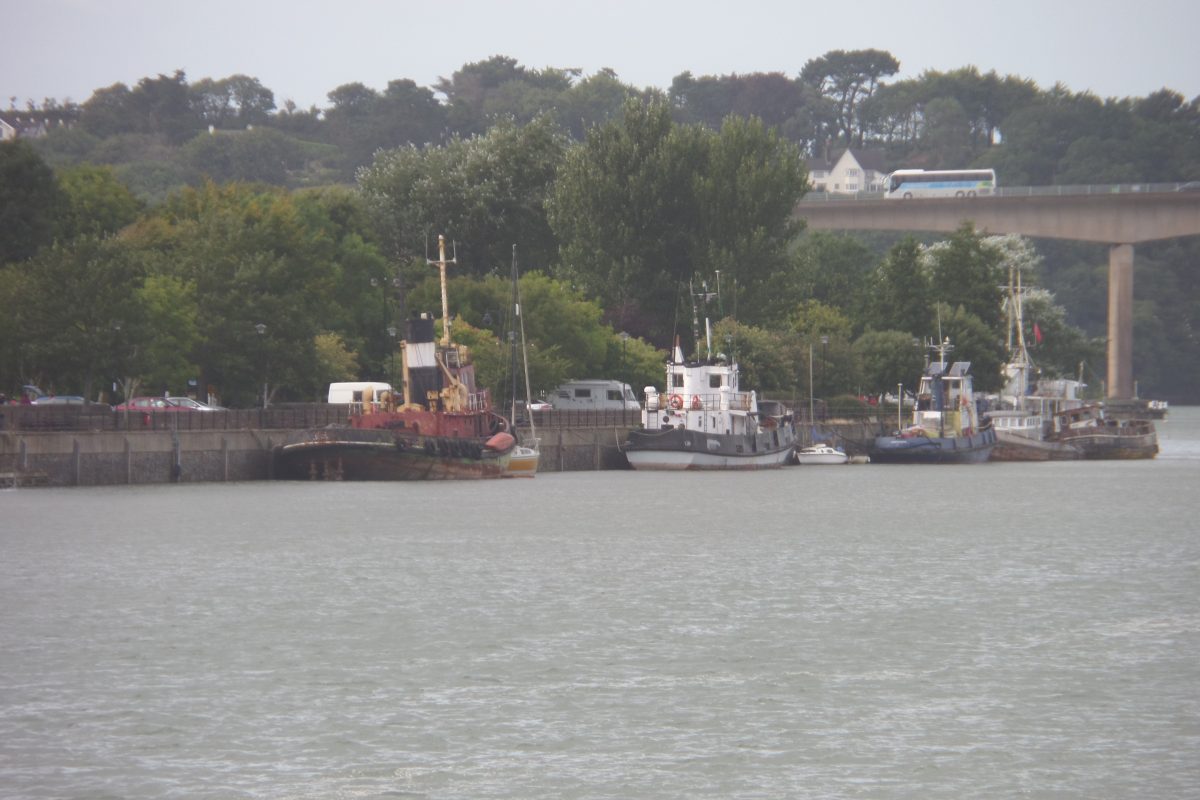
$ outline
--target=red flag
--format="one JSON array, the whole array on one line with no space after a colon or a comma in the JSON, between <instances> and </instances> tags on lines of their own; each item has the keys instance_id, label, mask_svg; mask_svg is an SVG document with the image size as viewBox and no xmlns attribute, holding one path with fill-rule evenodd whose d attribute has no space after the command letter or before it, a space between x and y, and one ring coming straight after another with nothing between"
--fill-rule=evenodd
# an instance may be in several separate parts
<instances>
[{"instance_id":1,"label":"red flag","mask_svg":"<svg viewBox=\"0 0 1200 800\"><path fill-rule=\"evenodd\" d=\"M1043 336L1039 326L1036 322L1033 325L1033 331L1036 343L1041 344L1043 340Z\"/></svg>"}]
</instances>

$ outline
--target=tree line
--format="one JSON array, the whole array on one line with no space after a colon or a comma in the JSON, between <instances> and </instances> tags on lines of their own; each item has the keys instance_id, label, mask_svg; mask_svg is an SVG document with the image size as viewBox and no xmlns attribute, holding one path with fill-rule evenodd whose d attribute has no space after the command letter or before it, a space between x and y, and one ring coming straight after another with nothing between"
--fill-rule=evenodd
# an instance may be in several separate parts
<instances>
[{"instance_id":1,"label":"tree line","mask_svg":"<svg viewBox=\"0 0 1200 800\"><path fill-rule=\"evenodd\" d=\"M660 382L662 352L678 334L690 339L689 285L721 282L719 339L735 347L752 384L771 391L876 392L916 380L925 339L940 319L986 387L997 382L1005 337L1000 287L1014 267L1042 291L1029 308L1044 337L1038 364L1065 375L1102 363L1103 299L1093 295L1106 258L1079 248L1050 248L1053 268L1028 244L992 239L965 228L946 240L805 234L790 213L808 186L803 156L828 145L883 145L907 161L937 166L955 141L977 162L1073 165L1084 153L1134 159L1131 135L1141 144L1139 181L1196 146L1196 105L1156 96L1142 100L1101 101L965 70L889 85L882 79L896 71L887 53L864 51L812 59L796 79L774 76L677 77L668 93L633 91L607 72L587 78L562 70L528 70L502 57L466 66L432 91L396 80L382 94L355 84L331 92L331 109L275 111L271 93L245 76L188 85L182 73L100 91L78 110L78 125L57 127L34 145L6 143L0 151L0 205L5 216L0 275L0 374L6 387L34 378L90 395L117 374L156 390L192 379L245 403L264 376L284 400L315 398L330 379L387 375L394 331L408 314L438 308L423 248L439 232L457 240L460 272L451 293L459 330L476 346L484 377L499 383L504 363L509 263L517 243L540 388L569 377L626 376L635 387ZM1142 389L1174 397L1197 397L1196 286L1183 267L1195 256L1195 241L1138 250L1155 277L1140 277L1135 339ZM139 187L121 163L96 152L141 159L188 151L199 176L171 186L161 200ZM1095 144L1050 153L1065 137L1056 125L1078 117ZM1053 133L1034 156L1011 145L1040 128ZM271 141L305 147L295 161L272 159ZM238 174L237 164L257 162L281 180ZM938 117L937 102L955 94L964 114ZM1026 97L1028 105L1002 106L1005 97ZM167 107L192 121L175 126ZM356 183L341 184L351 164Z\"/></svg>"}]
</instances>

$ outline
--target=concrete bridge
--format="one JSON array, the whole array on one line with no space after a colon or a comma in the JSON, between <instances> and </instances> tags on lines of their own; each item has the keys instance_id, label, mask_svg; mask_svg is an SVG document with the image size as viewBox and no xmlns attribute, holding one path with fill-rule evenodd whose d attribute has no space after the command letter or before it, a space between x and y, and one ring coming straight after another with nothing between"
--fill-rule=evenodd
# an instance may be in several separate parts
<instances>
[{"instance_id":1,"label":"concrete bridge","mask_svg":"<svg viewBox=\"0 0 1200 800\"><path fill-rule=\"evenodd\" d=\"M1097 186L1093 187L1032 187L1002 188L995 197L885 200L878 194L836 199L837 195L812 195L799 204L794 214L805 221L810 229L932 231L953 232L965 221L972 221L978 231L990 234L1007 233L1109 244L1107 391L1109 398L1132 398L1134 393L1132 358L1133 250L1134 244L1200 233L1200 185L1190 184Z\"/></svg>"}]
</instances>

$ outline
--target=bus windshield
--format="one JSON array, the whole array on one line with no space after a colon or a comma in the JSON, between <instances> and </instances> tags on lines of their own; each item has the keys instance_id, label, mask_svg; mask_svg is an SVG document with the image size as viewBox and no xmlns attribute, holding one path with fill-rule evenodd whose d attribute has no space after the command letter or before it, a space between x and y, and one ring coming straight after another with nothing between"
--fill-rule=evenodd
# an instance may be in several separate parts
<instances>
[{"instance_id":1,"label":"bus windshield","mask_svg":"<svg viewBox=\"0 0 1200 800\"><path fill-rule=\"evenodd\" d=\"M894 199L900 198L904 199L926 197L972 197L993 195L996 185L995 171L991 169L972 169L968 170L898 170L888 175L885 181L885 198Z\"/></svg>"}]
</instances>

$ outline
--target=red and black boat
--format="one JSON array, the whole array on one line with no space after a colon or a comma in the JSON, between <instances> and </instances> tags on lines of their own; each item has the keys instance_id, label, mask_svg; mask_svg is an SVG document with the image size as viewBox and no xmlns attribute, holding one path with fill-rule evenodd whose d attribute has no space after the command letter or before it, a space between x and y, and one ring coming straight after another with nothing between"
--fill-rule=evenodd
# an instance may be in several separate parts
<instances>
[{"instance_id":1,"label":"red and black boat","mask_svg":"<svg viewBox=\"0 0 1200 800\"><path fill-rule=\"evenodd\" d=\"M387 391L358 405L346 425L310 429L292 434L276 450L276 473L279 478L321 480L416 480L494 478L504 475L515 445L506 420L493 410L489 390L477 387L469 349L452 341L446 291L446 265L444 237L439 237L439 261L433 262L441 271L443 331L440 343L434 340L434 320L428 313L407 322L406 338L399 344L402 361L402 397Z\"/></svg>"}]
</instances>

